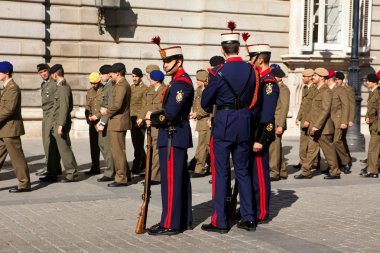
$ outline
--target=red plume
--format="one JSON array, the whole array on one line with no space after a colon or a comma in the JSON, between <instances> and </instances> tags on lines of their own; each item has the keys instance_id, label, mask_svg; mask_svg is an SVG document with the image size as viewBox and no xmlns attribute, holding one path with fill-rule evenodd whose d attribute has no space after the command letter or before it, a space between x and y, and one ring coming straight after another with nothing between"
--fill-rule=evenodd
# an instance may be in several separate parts
<instances>
[{"instance_id":1,"label":"red plume","mask_svg":"<svg viewBox=\"0 0 380 253\"><path fill-rule=\"evenodd\" d=\"M242 37L245 42L247 42L247 41L250 37L251 36L248 32L244 32L243 34L242 32Z\"/></svg>"},{"instance_id":2,"label":"red plume","mask_svg":"<svg viewBox=\"0 0 380 253\"><path fill-rule=\"evenodd\" d=\"M233 31L236 27L236 23L233 21L228 21L228 27L231 31L232 33Z\"/></svg>"},{"instance_id":3,"label":"red plume","mask_svg":"<svg viewBox=\"0 0 380 253\"><path fill-rule=\"evenodd\" d=\"M159 46L160 48L160 44L161 38L158 36L154 36L151 41L153 41L151 42Z\"/></svg>"}]
</instances>

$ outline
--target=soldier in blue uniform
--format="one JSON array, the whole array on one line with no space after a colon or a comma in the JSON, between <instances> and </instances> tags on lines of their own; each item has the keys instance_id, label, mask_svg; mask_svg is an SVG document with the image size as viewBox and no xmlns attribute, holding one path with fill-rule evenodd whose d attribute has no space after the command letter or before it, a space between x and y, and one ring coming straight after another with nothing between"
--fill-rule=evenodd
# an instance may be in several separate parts
<instances>
[{"instance_id":1,"label":"soldier in blue uniform","mask_svg":"<svg viewBox=\"0 0 380 253\"><path fill-rule=\"evenodd\" d=\"M247 63L239 56L240 34L233 32L234 25L229 22L229 27L232 32L228 33L222 34L222 41L221 43L223 55L227 58L225 64L221 64L209 70L209 84L203 92L201 100L201 106L207 112L212 112L213 105L216 105L216 112L212 127L210 146L211 163L212 173L212 191L213 211L210 224L203 224L201 228L205 231L223 233L227 233L229 229L228 219L226 213L226 203L230 181L230 154L232 154L234 169L240 193L240 200L241 220L237 223L237 227L243 229L250 231L254 231L256 227L254 220L252 201L252 187L249 174L250 132L250 115L249 106L258 90L256 83L256 77L254 67Z\"/></svg>"},{"instance_id":2,"label":"soldier in blue uniform","mask_svg":"<svg viewBox=\"0 0 380 253\"><path fill-rule=\"evenodd\" d=\"M271 73L269 65L271 55L270 46L267 44L246 45L246 47L250 58L249 62L257 67L260 73L261 82L260 85L261 92L259 93L257 106L252 108L251 107L252 122L251 141L253 144L251 159L251 173L253 189L256 203L255 210L255 218L258 223L266 223L269 219L269 204L271 192L269 160L269 149L270 143L275 139L275 126L274 117L279 94L279 90L276 79Z\"/></svg>"},{"instance_id":3,"label":"soldier in blue uniform","mask_svg":"<svg viewBox=\"0 0 380 253\"><path fill-rule=\"evenodd\" d=\"M148 112L146 116L147 122L147 126L151 124L159 129L157 144L159 155L161 174L162 213L160 223L153 226L147 231L151 235L173 235L192 226L192 208L190 176L187 170L187 149L193 146L192 141L191 129L188 118L191 110L194 97L194 89L190 78L183 68L183 57L181 47L177 46L161 49L160 44L160 38L157 36L151 40L160 47L160 53L164 63L163 66L167 76L171 76L172 80L163 92L162 106L162 110L154 112Z\"/></svg>"}]
</instances>

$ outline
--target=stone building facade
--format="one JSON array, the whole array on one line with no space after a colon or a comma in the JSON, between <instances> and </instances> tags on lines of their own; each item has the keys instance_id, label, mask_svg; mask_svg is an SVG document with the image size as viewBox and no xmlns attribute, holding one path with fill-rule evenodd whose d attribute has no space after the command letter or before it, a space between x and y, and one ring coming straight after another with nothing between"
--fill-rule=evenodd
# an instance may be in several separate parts
<instances>
[{"instance_id":1,"label":"stone building facade","mask_svg":"<svg viewBox=\"0 0 380 253\"><path fill-rule=\"evenodd\" d=\"M185 68L193 77L198 69L208 68L208 60L211 56L220 55L220 33L227 31L226 26L228 20L236 20L238 33L246 31L252 34L250 43L270 43L272 48L272 62L280 64L288 74L286 81L291 91L291 106L289 114L290 120L297 113L301 86L301 73L304 68L320 66L347 71L349 63L350 36L352 0L180 0L174 1L162 0L18 0L16 1L0 1L0 59L12 61L15 71L14 78L22 88L22 97L23 113L28 136L39 136L42 113L40 106L40 85L41 81L36 73L36 64L43 62L50 64L60 63L64 65L66 77L73 90L75 107L73 114L73 135L79 135L86 132L83 107L86 91L89 87L87 77L90 72L97 71L101 65L122 62L126 64L128 74L135 67L145 68L150 63L161 65L157 48L149 42L154 35L160 35L163 46L182 44L185 60ZM361 75L379 69L380 43L380 0L361 0ZM114 4L118 8L97 8L98 3ZM363 97L365 102L367 89L363 86ZM320 37L325 37L327 43L320 43ZM240 55L246 56L243 48ZM324 26L319 20L325 20Z\"/></svg>"}]
</instances>

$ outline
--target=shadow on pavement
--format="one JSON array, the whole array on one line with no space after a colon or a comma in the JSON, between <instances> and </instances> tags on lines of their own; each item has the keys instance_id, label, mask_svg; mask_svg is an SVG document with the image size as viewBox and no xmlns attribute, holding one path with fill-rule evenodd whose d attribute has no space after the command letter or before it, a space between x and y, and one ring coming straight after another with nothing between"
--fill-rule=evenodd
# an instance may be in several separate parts
<instances>
[{"instance_id":1,"label":"shadow on pavement","mask_svg":"<svg viewBox=\"0 0 380 253\"><path fill-rule=\"evenodd\" d=\"M208 218L211 216L212 212L212 200L209 200L209 201L193 206L193 226L194 228L201 224L202 223Z\"/></svg>"},{"instance_id":2,"label":"shadow on pavement","mask_svg":"<svg viewBox=\"0 0 380 253\"><path fill-rule=\"evenodd\" d=\"M298 196L295 195L295 191L293 190L286 190L278 189L276 193L272 191L271 197L270 208L270 219L274 218L280 213L281 209L287 208L289 207L298 200Z\"/></svg>"}]
</instances>

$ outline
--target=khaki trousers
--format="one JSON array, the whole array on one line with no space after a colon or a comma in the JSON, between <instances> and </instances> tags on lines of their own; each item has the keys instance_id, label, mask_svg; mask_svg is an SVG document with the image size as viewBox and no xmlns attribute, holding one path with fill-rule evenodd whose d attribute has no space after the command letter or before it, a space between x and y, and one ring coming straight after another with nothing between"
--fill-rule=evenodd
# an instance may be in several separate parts
<instances>
[{"instance_id":1,"label":"khaki trousers","mask_svg":"<svg viewBox=\"0 0 380 253\"><path fill-rule=\"evenodd\" d=\"M132 124L131 135L132 143L134 148L134 152L133 169L134 167L137 171L138 170L143 167L145 167L146 159L146 155L144 147L145 135L146 131L144 127L138 127L136 124L136 117L134 116L132 117L131 118Z\"/></svg>"},{"instance_id":2,"label":"khaki trousers","mask_svg":"<svg viewBox=\"0 0 380 253\"><path fill-rule=\"evenodd\" d=\"M46 160L46 168L44 168L44 171L47 171L47 166L49 159L50 139L50 132L52 128L51 121L51 119L47 119L45 115L44 116L42 120L42 136L43 146L45 154ZM61 160L58 149L56 145L55 145L51 148L53 148L51 152L55 152L55 159L50 162L55 163L54 166L56 169L58 174L62 174L62 169L60 161Z\"/></svg>"},{"instance_id":3,"label":"khaki trousers","mask_svg":"<svg viewBox=\"0 0 380 253\"><path fill-rule=\"evenodd\" d=\"M118 183L125 183L131 180L131 172L127 163L126 156L126 142L125 144L126 131L108 131L108 132L110 139L110 146L112 157L114 162L115 174L115 179L114 181Z\"/></svg>"},{"instance_id":4,"label":"khaki trousers","mask_svg":"<svg viewBox=\"0 0 380 253\"><path fill-rule=\"evenodd\" d=\"M334 136L333 143L335 147L336 152L340 160L342 165L346 165L350 163L350 158L349 154L348 154L343 141L343 133L342 129L338 128L336 128L334 132Z\"/></svg>"},{"instance_id":5,"label":"khaki trousers","mask_svg":"<svg viewBox=\"0 0 380 253\"><path fill-rule=\"evenodd\" d=\"M212 131L208 130L201 130L203 131L198 131L198 143L195 155L196 163L195 169L194 171L195 173L204 174L207 172L205 168L207 158L209 154L210 132Z\"/></svg>"},{"instance_id":6,"label":"khaki trousers","mask_svg":"<svg viewBox=\"0 0 380 253\"><path fill-rule=\"evenodd\" d=\"M152 143L152 165L151 180L160 182L161 180L160 173L159 156L157 147L158 129L153 127L151 127Z\"/></svg>"},{"instance_id":7,"label":"khaki trousers","mask_svg":"<svg viewBox=\"0 0 380 253\"><path fill-rule=\"evenodd\" d=\"M270 176L275 178L282 177L287 177L287 173L282 146L282 135L283 134L279 135L276 134L275 140L270 144L269 151L269 158Z\"/></svg>"},{"instance_id":8,"label":"khaki trousers","mask_svg":"<svg viewBox=\"0 0 380 253\"><path fill-rule=\"evenodd\" d=\"M370 137L370 139L368 149L368 167L367 169L368 173L372 173L376 174L379 172L378 167L378 162L380 151L380 135L375 132L371 132Z\"/></svg>"},{"instance_id":9,"label":"khaki trousers","mask_svg":"<svg viewBox=\"0 0 380 253\"><path fill-rule=\"evenodd\" d=\"M106 164L106 168L105 168L103 173L105 177L113 178L115 174L114 165L114 164L110 148L110 143L109 132L107 131L107 127L106 125L103 131L98 133L99 137L98 138L98 143L100 150L101 151Z\"/></svg>"},{"instance_id":10,"label":"khaki trousers","mask_svg":"<svg viewBox=\"0 0 380 253\"><path fill-rule=\"evenodd\" d=\"M299 149L300 163L302 164L306 161L307 157L308 150L309 144L308 146L310 136L307 133L307 129L303 129L301 128L300 142ZM313 164L316 168L318 166L320 162L320 158L319 149L318 150L318 154L316 159L314 160Z\"/></svg>"}]
</instances>

